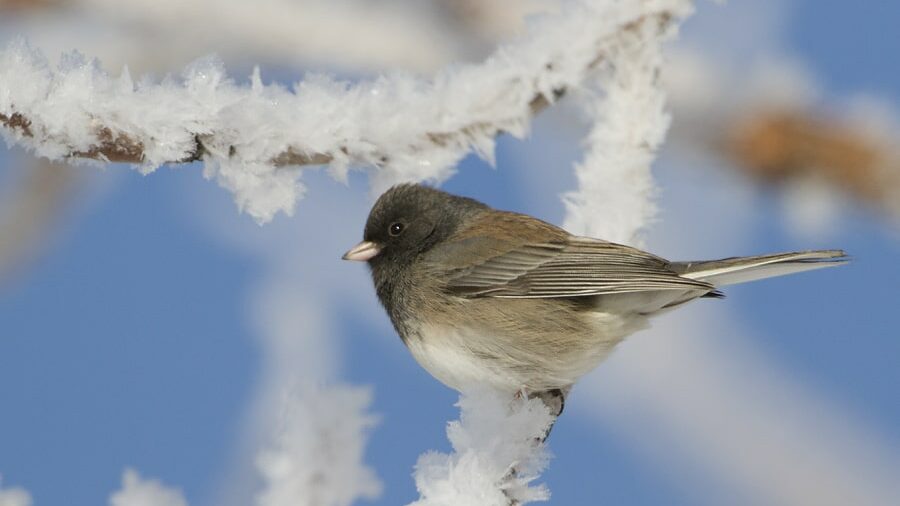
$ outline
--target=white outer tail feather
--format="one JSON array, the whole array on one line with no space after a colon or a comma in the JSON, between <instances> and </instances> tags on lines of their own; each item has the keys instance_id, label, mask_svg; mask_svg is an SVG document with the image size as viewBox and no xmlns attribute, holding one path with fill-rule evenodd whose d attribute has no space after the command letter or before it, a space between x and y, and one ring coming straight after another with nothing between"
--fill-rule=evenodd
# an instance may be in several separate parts
<instances>
[{"instance_id":1,"label":"white outer tail feather","mask_svg":"<svg viewBox=\"0 0 900 506\"><path fill-rule=\"evenodd\" d=\"M694 262L675 262L670 266L684 277L708 282L718 287L728 285L748 282L778 276L844 264L849 258L843 250L819 250L815 251L792 252L748 257L735 257L718 260Z\"/></svg>"}]
</instances>

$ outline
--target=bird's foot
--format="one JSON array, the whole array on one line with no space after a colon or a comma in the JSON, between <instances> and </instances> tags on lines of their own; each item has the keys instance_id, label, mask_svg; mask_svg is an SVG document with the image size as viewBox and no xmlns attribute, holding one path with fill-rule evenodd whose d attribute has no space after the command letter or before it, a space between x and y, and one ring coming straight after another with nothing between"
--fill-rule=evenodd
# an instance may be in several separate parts
<instances>
[{"instance_id":1,"label":"bird's foot","mask_svg":"<svg viewBox=\"0 0 900 506\"><path fill-rule=\"evenodd\" d=\"M558 418L563 412L565 405L565 396L567 392L557 388L541 392L532 393L528 398L539 398L549 410L553 418L553 420L539 440L540 444L546 442Z\"/></svg>"}]
</instances>

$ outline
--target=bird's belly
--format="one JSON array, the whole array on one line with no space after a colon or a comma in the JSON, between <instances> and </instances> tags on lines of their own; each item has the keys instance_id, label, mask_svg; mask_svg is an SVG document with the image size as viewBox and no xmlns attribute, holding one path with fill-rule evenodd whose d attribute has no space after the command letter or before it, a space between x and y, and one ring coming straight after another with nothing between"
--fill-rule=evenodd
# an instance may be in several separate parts
<instances>
[{"instance_id":1,"label":"bird's belly","mask_svg":"<svg viewBox=\"0 0 900 506\"><path fill-rule=\"evenodd\" d=\"M538 391L569 387L606 358L617 343L630 333L644 325L642 317L638 323L634 318L600 313L587 315L589 323L584 332L552 331L526 337L481 325L477 328L461 326L427 325L419 327L406 343L414 357L431 375L446 385L460 391L486 386L512 392L521 390Z\"/></svg>"},{"instance_id":2,"label":"bird's belly","mask_svg":"<svg viewBox=\"0 0 900 506\"><path fill-rule=\"evenodd\" d=\"M407 346L418 363L434 377L446 385L459 391L463 391L488 386L502 390L515 391L522 387L515 375L511 374L501 365L473 351L471 346L467 346L466 342L473 342L485 338L471 329L431 326L422 329L406 341Z\"/></svg>"}]
</instances>

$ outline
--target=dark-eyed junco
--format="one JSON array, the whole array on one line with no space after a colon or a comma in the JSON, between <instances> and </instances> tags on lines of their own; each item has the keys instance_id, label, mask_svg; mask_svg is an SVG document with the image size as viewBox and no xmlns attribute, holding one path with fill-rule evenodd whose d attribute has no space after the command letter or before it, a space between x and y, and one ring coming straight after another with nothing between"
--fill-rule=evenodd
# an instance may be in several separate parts
<instances>
[{"instance_id":1,"label":"dark-eyed junco","mask_svg":"<svg viewBox=\"0 0 900 506\"><path fill-rule=\"evenodd\" d=\"M481 202L420 185L406 184L393 187L377 200L366 222L363 241L343 255L343 259L369 262L377 294L401 338L418 362L441 382L458 390L485 384L514 393L522 392L547 399L558 398L560 412L564 395L579 378L599 364L625 336L646 326L648 317L700 297L720 297L719 286L836 265L847 258L842 250L809 251L694 262L672 262L635 248L596 239L574 236L551 224L526 215L492 209Z\"/></svg>"}]
</instances>

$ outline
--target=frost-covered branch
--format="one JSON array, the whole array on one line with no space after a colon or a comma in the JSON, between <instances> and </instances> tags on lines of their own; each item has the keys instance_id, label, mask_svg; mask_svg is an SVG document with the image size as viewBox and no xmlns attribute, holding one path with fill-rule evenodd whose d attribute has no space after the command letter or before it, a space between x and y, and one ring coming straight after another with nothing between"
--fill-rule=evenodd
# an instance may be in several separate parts
<instances>
[{"instance_id":1,"label":"frost-covered branch","mask_svg":"<svg viewBox=\"0 0 900 506\"><path fill-rule=\"evenodd\" d=\"M623 35L610 50L610 63L605 72L598 73L594 85L587 93L596 96L589 111L594 122L588 137L585 158L575 169L579 189L563 196L567 211L564 227L571 232L618 242L634 243L640 230L651 222L657 212L653 199L655 189L651 171L651 165L669 127L670 118L665 109L666 95L659 78L663 60L661 40L658 34L644 26Z\"/></svg>"},{"instance_id":2,"label":"frost-covered branch","mask_svg":"<svg viewBox=\"0 0 900 506\"><path fill-rule=\"evenodd\" d=\"M84 149L77 149L61 154L57 158L82 158L108 162L142 164L146 162L145 144L139 137L120 132L116 133L106 126L95 125L91 134L97 139ZM388 154L362 153L348 146L338 146L336 151L341 154L326 152L303 152L290 144L286 149L269 159L269 163L277 167L330 164L340 157L352 162L373 161L380 165L388 165L392 159ZM466 139L473 139L481 133L489 133L494 136L502 132L500 128L493 126L489 120L461 126L456 132L424 132L420 135L424 143L439 147L454 143L465 143ZM30 120L22 113L16 112L9 115L0 113L0 123L18 137L17 142L25 144L36 137ZM160 161L161 164L178 164L202 161L204 156L213 154L206 146L215 142L214 134L197 134L193 138L193 148L183 153L182 157ZM551 103L545 95L536 95L528 104L529 114L537 114ZM565 89L553 90L553 100L564 94ZM236 146L227 146L226 150L231 156L236 154ZM89 123L98 123L94 119Z\"/></svg>"},{"instance_id":3,"label":"frost-covered branch","mask_svg":"<svg viewBox=\"0 0 900 506\"><path fill-rule=\"evenodd\" d=\"M283 401L283 410L277 433L269 447L259 453L256 465L265 483L264 489L256 498L257 506L348 506L361 498L374 499L381 493L381 483L370 468L363 464L363 455L367 434L376 419L367 413L371 400L370 389L345 385L335 385L324 388L301 384L298 390L290 393Z\"/></svg>"},{"instance_id":4,"label":"frost-covered branch","mask_svg":"<svg viewBox=\"0 0 900 506\"><path fill-rule=\"evenodd\" d=\"M481 391L462 395L458 404L461 411L460 420L448 423L447 434L453 449L453 454L429 452L419 457L415 472L416 485L421 497L409 506L505 506L549 499L549 492L545 486L529 486L546 466L549 458L542 439L555 419L541 399L530 399L524 396L514 399L497 392Z\"/></svg>"},{"instance_id":5,"label":"frost-covered branch","mask_svg":"<svg viewBox=\"0 0 900 506\"><path fill-rule=\"evenodd\" d=\"M205 160L208 172L236 194L237 204L262 222L279 210L290 212L304 189L297 183L298 171L276 169L285 166L329 164L334 177L344 179L350 164L378 167L373 184L378 189L399 180L443 180L453 173L453 165L472 149L491 159L494 139L501 131L524 136L531 116L568 90L580 86L593 69L603 63L609 50L624 34L649 29L661 34L686 12L686 2L673 0L618 3L586 0L534 25L530 34L511 46L502 47L482 64L448 68L429 81L398 74L354 84L312 75L289 90L276 84L264 85L258 71L252 76L250 86L239 86L227 77L220 63L208 58L191 65L179 80L169 79L157 84L132 81L127 70L114 79L101 70L98 63L75 54L69 55L53 70L40 53L19 42L0 52L0 124L7 140L50 159L81 158L139 164L144 172L165 164Z\"/></svg>"}]
</instances>

